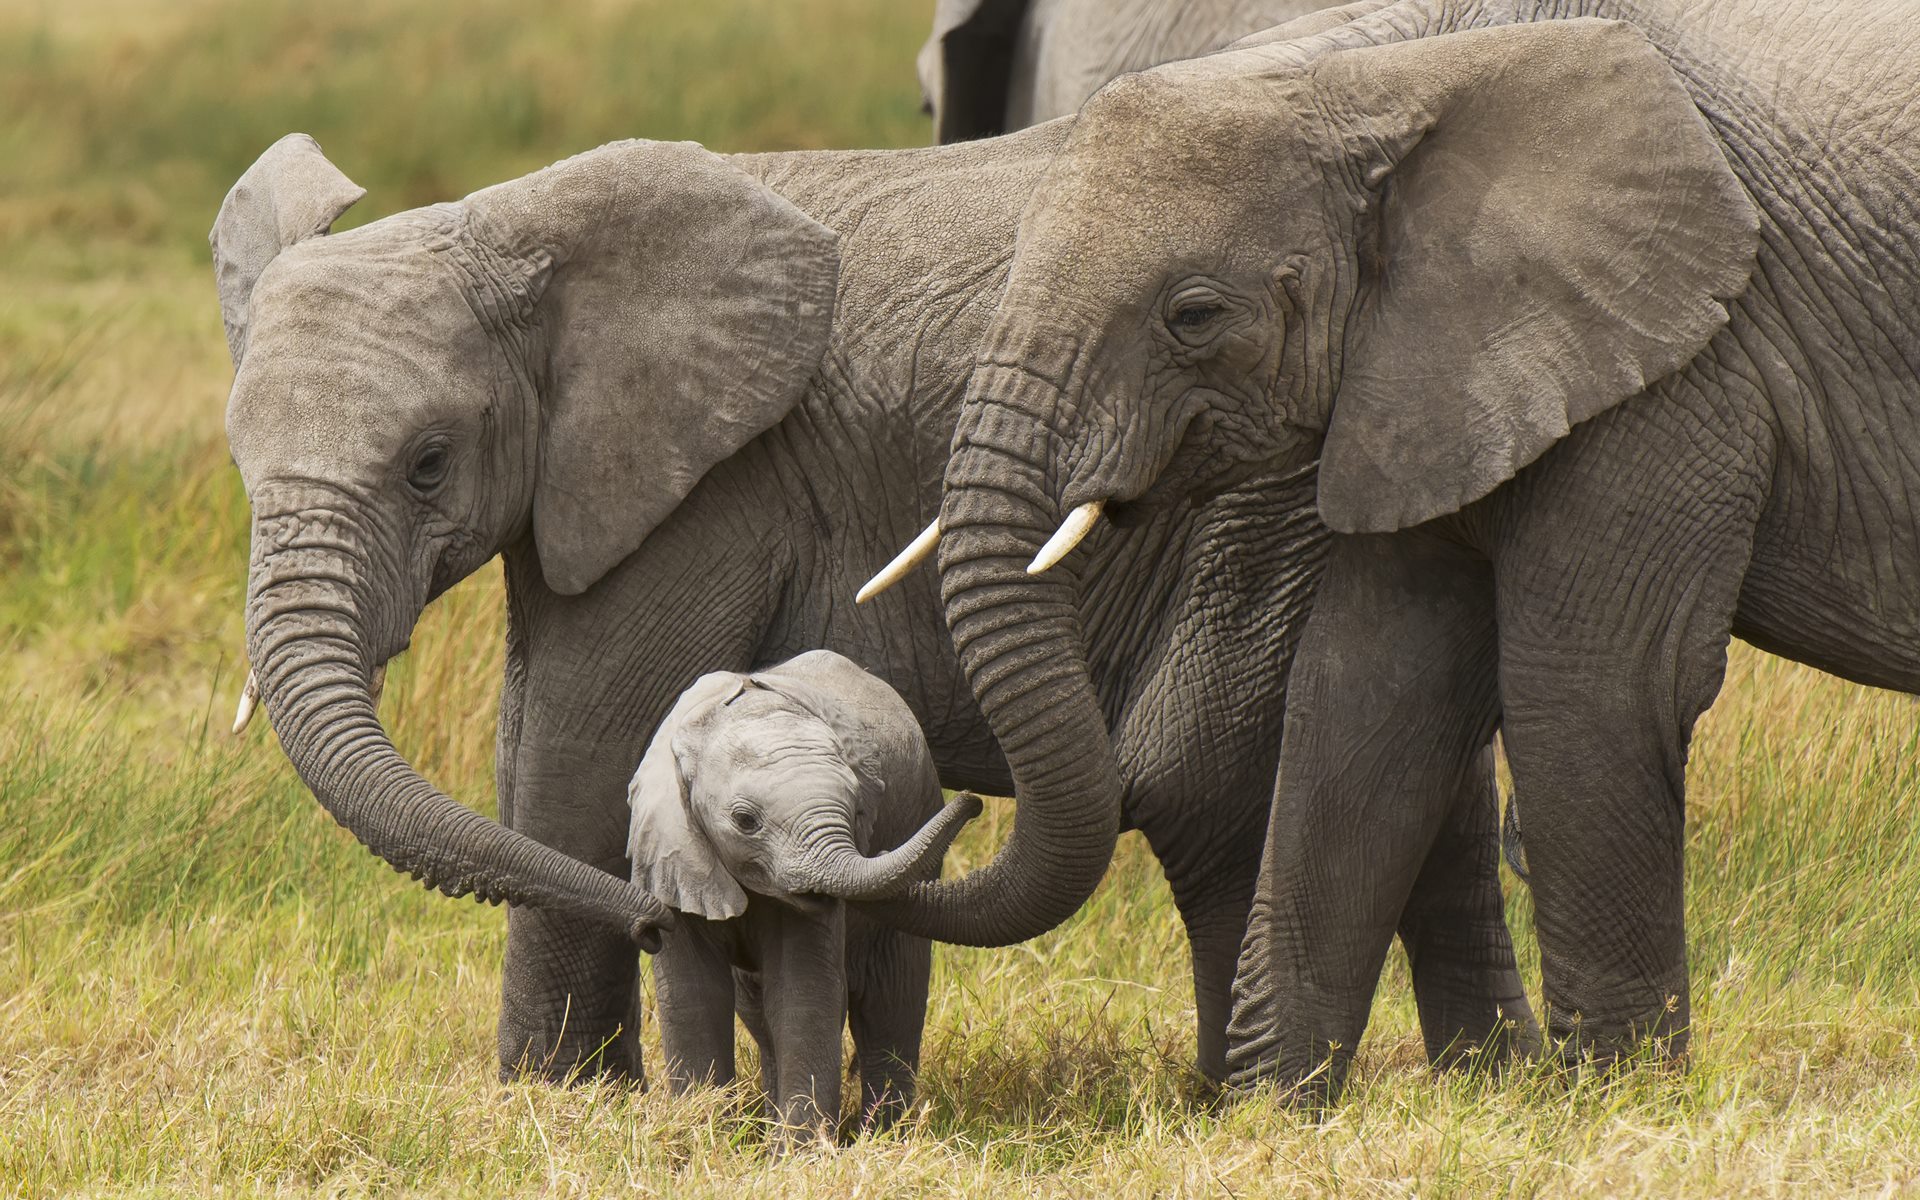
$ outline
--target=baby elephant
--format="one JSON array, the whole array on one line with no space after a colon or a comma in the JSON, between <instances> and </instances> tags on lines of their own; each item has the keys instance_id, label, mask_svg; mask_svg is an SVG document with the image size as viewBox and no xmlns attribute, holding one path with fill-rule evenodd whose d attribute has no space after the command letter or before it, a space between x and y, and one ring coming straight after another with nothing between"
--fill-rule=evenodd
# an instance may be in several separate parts
<instances>
[{"instance_id":1,"label":"baby elephant","mask_svg":"<svg viewBox=\"0 0 1920 1200\"><path fill-rule=\"evenodd\" d=\"M981 810L978 798L962 793L945 806L925 737L904 701L885 684L839 654L815 650L758 674L710 673L684 692L657 732L630 784L630 853L635 883L684 915L654 960L660 1022L671 1086L730 1082L734 1076L733 1019L736 1008L760 1047L766 1092L788 1136L825 1132L839 1119L842 1030L850 1018L861 1085L863 1129L888 1125L911 1103L932 963L930 943L863 918L843 901L885 899L938 875L943 854L960 828Z\"/></svg>"}]
</instances>

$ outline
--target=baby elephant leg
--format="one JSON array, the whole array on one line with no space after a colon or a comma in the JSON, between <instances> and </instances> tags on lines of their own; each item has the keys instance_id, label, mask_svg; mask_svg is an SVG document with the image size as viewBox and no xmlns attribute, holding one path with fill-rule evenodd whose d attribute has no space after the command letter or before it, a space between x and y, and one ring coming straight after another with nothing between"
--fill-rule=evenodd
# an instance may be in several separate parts
<instances>
[{"instance_id":1,"label":"baby elephant leg","mask_svg":"<svg viewBox=\"0 0 1920 1200\"><path fill-rule=\"evenodd\" d=\"M837 903L826 913L810 914L755 896L745 917L756 952L761 1011L756 1036L762 1044L763 1076L779 1142L785 1147L834 1134L841 1107L842 1033L846 1026L845 912Z\"/></svg>"},{"instance_id":2,"label":"baby elephant leg","mask_svg":"<svg viewBox=\"0 0 1920 1200\"><path fill-rule=\"evenodd\" d=\"M912 1104L928 999L932 951L931 942L881 925L853 913L847 916L847 969L849 1016L862 1094L860 1123L863 1132L882 1130L896 1123Z\"/></svg>"}]
</instances>

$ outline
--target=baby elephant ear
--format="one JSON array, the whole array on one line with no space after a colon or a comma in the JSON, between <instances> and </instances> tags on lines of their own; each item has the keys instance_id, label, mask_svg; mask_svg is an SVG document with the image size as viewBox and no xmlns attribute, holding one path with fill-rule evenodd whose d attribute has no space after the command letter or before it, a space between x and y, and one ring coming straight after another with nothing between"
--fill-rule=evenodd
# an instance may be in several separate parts
<instances>
[{"instance_id":1,"label":"baby elephant ear","mask_svg":"<svg viewBox=\"0 0 1920 1200\"><path fill-rule=\"evenodd\" d=\"M719 859L709 839L691 817L688 780L680 770L673 741L714 706L740 691L740 677L724 671L703 676L681 697L657 731L630 783L628 797L631 813L628 849L635 885L669 907L712 920L725 920L740 916L746 909L747 895Z\"/></svg>"},{"instance_id":2,"label":"baby elephant ear","mask_svg":"<svg viewBox=\"0 0 1920 1200\"><path fill-rule=\"evenodd\" d=\"M714 466L784 418L805 393L828 343L838 277L839 238L769 187L697 144L633 141L607 145L518 180L473 194L466 203L478 234L513 259L539 296L534 310L545 351L539 474L534 493L533 532L545 581L557 592L577 595L637 548Z\"/></svg>"},{"instance_id":3,"label":"baby elephant ear","mask_svg":"<svg viewBox=\"0 0 1920 1200\"><path fill-rule=\"evenodd\" d=\"M312 137L297 133L284 136L265 151L228 192L209 235L223 320L232 359L237 369L244 352L249 321L249 300L256 281L272 259L293 243L327 233L334 221L366 193L328 161Z\"/></svg>"}]
</instances>

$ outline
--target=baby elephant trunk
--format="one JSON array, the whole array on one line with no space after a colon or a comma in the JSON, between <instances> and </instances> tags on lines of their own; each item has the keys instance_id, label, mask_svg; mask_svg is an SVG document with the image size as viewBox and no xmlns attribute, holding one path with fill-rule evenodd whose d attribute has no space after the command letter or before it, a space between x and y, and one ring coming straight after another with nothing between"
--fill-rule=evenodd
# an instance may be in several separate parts
<instances>
[{"instance_id":1,"label":"baby elephant trunk","mask_svg":"<svg viewBox=\"0 0 1920 1200\"><path fill-rule=\"evenodd\" d=\"M896 849L871 858L862 855L851 844L842 845L819 859L807 883L807 890L849 901L876 901L896 897L917 880L937 878L940 861L963 825L983 811L980 799L972 793L959 793L908 841Z\"/></svg>"}]
</instances>

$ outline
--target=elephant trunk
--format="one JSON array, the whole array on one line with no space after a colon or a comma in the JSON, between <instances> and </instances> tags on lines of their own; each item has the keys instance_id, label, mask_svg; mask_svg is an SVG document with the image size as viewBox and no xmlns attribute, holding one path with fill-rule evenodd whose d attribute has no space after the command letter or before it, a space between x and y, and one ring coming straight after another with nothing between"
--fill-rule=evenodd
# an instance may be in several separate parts
<instances>
[{"instance_id":1,"label":"elephant trunk","mask_svg":"<svg viewBox=\"0 0 1920 1200\"><path fill-rule=\"evenodd\" d=\"M1055 411L1058 387L1018 369L982 366L974 375L947 472L941 523L940 567L946 616L962 668L1011 769L1017 803L1013 834L991 864L957 881L921 883L879 911L887 922L938 940L982 946L1011 944L1047 932L1077 911L1103 878L1117 839L1122 791L1115 752L1090 678L1073 589L1055 574L1030 577L1026 568L1061 522L1061 505L1045 490L1053 449L1045 424L1029 414Z\"/></svg>"},{"instance_id":2,"label":"elephant trunk","mask_svg":"<svg viewBox=\"0 0 1920 1200\"><path fill-rule=\"evenodd\" d=\"M258 673L263 703L292 765L323 806L365 846L395 868L450 896L472 894L481 900L564 910L621 929L645 949L658 949L659 930L673 924L670 912L625 881L548 848L460 805L428 783L396 750L378 719L369 679L386 657L383 647L371 646L366 617L367 563L341 531L342 521L306 508L256 521L246 619L249 656Z\"/></svg>"},{"instance_id":3,"label":"elephant trunk","mask_svg":"<svg viewBox=\"0 0 1920 1200\"><path fill-rule=\"evenodd\" d=\"M850 838L832 848L822 859L808 865L804 890L852 901L879 901L896 897L917 879L937 876L939 863L962 827L983 810L978 796L960 792L903 845L874 857L861 856Z\"/></svg>"}]
</instances>

